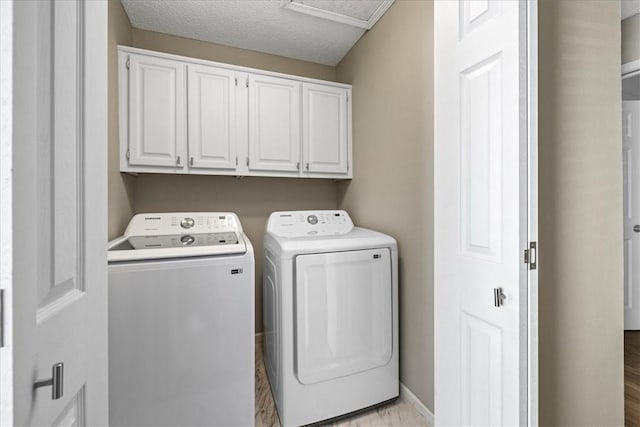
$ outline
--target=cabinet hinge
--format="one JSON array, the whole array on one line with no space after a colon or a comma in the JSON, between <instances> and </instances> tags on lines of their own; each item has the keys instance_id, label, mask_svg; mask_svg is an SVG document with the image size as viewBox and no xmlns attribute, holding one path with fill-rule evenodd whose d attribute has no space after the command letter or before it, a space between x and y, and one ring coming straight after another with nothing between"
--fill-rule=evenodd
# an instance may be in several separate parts
<instances>
[{"instance_id":1,"label":"cabinet hinge","mask_svg":"<svg viewBox=\"0 0 640 427\"><path fill-rule=\"evenodd\" d=\"M537 269L537 242L529 242L529 248L524 251L524 262L529 265L529 270L533 270Z\"/></svg>"},{"instance_id":2,"label":"cabinet hinge","mask_svg":"<svg viewBox=\"0 0 640 427\"><path fill-rule=\"evenodd\" d=\"M246 165L248 168L249 164L249 157L246 157Z\"/></svg>"},{"instance_id":3,"label":"cabinet hinge","mask_svg":"<svg viewBox=\"0 0 640 427\"><path fill-rule=\"evenodd\" d=\"M127 149L126 154L126 159L129 160L130 158L130 149Z\"/></svg>"},{"instance_id":4,"label":"cabinet hinge","mask_svg":"<svg viewBox=\"0 0 640 427\"><path fill-rule=\"evenodd\" d=\"M347 162L347 173L349 171L350 165L348 161Z\"/></svg>"},{"instance_id":5,"label":"cabinet hinge","mask_svg":"<svg viewBox=\"0 0 640 427\"><path fill-rule=\"evenodd\" d=\"M246 82L246 86L248 89L249 85L249 78L247 75Z\"/></svg>"},{"instance_id":6,"label":"cabinet hinge","mask_svg":"<svg viewBox=\"0 0 640 427\"><path fill-rule=\"evenodd\" d=\"M234 78L235 82L235 86L239 85L238 84L238 80L237 77Z\"/></svg>"},{"instance_id":7,"label":"cabinet hinge","mask_svg":"<svg viewBox=\"0 0 640 427\"><path fill-rule=\"evenodd\" d=\"M126 63L126 65L125 63L127 69L130 69L130 60L131 59L127 58Z\"/></svg>"},{"instance_id":8,"label":"cabinet hinge","mask_svg":"<svg viewBox=\"0 0 640 427\"><path fill-rule=\"evenodd\" d=\"M346 101L348 104L349 100L349 95L347 92L346 97Z\"/></svg>"}]
</instances>

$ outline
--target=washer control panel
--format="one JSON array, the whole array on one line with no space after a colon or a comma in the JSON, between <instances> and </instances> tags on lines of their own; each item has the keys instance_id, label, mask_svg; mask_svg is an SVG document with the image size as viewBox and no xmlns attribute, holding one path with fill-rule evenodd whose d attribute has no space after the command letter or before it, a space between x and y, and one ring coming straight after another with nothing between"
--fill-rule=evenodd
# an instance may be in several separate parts
<instances>
[{"instance_id":1,"label":"washer control panel","mask_svg":"<svg viewBox=\"0 0 640 427\"><path fill-rule=\"evenodd\" d=\"M318 236L341 235L348 233L354 228L354 224L346 211L340 210L328 210L324 211L297 211L275 212L270 215L267 226L267 231L279 236L286 237L299 237Z\"/></svg>"},{"instance_id":2,"label":"washer control panel","mask_svg":"<svg viewBox=\"0 0 640 427\"><path fill-rule=\"evenodd\" d=\"M135 215L129 224L125 232L125 236L179 235L184 234L217 233L228 233L230 232L241 233L242 229L240 222L236 214L227 212L182 212L178 213L148 213Z\"/></svg>"}]
</instances>

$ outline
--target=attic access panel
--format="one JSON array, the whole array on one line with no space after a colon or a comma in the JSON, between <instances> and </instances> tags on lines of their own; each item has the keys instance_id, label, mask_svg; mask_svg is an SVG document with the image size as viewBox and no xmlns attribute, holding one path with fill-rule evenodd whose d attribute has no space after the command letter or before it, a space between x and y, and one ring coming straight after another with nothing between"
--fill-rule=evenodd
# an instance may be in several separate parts
<instances>
[{"instance_id":1,"label":"attic access panel","mask_svg":"<svg viewBox=\"0 0 640 427\"><path fill-rule=\"evenodd\" d=\"M389 8L395 0L282 0L282 7L288 9L301 13L329 20L364 29L371 29Z\"/></svg>"}]
</instances>

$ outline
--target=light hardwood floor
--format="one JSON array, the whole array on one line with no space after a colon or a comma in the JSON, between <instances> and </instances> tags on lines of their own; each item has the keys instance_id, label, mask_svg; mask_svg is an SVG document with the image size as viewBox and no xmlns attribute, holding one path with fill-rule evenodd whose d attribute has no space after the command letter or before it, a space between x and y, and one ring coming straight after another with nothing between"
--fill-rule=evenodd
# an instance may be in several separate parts
<instances>
[{"instance_id":1,"label":"light hardwood floor","mask_svg":"<svg viewBox=\"0 0 640 427\"><path fill-rule=\"evenodd\" d=\"M640 427L640 331L625 331L624 336L624 355L625 389L625 425L628 427Z\"/></svg>"},{"instance_id":2,"label":"light hardwood floor","mask_svg":"<svg viewBox=\"0 0 640 427\"><path fill-rule=\"evenodd\" d=\"M430 426L412 405L400 399L385 405L333 422L321 425L336 427L369 426ZM256 339L255 369L256 375L255 381L256 395L256 416L255 423L256 427L280 427L280 424L270 389L263 360L263 351L262 340Z\"/></svg>"}]
</instances>

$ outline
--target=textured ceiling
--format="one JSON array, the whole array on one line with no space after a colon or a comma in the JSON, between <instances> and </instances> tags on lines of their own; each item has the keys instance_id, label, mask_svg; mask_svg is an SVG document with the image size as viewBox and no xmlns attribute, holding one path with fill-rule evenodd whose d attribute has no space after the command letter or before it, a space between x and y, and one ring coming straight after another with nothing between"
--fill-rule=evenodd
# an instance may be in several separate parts
<instances>
[{"instance_id":1,"label":"textured ceiling","mask_svg":"<svg viewBox=\"0 0 640 427\"><path fill-rule=\"evenodd\" d=\"M286 2L276 0L121 0L133 27L246 49L259 51L332 66L338 63L364 33L364 29L305 14L281 6ZM314 7L321 7L331 13L341 13L357 19L367 20L383 1L379 0L349 0L345 1L305 0L305 4Z\"/></svg>"},{"instance_id":2,"label":"textured ceiling","mask_svg":"<svg viewBox=\"0 0 640 427\"><path fill-rule=\"evenodd\" d=\"M621 19L625 19L633 15L640 13L640 0L621 0Z\"/></svg>"}]
</instances>

